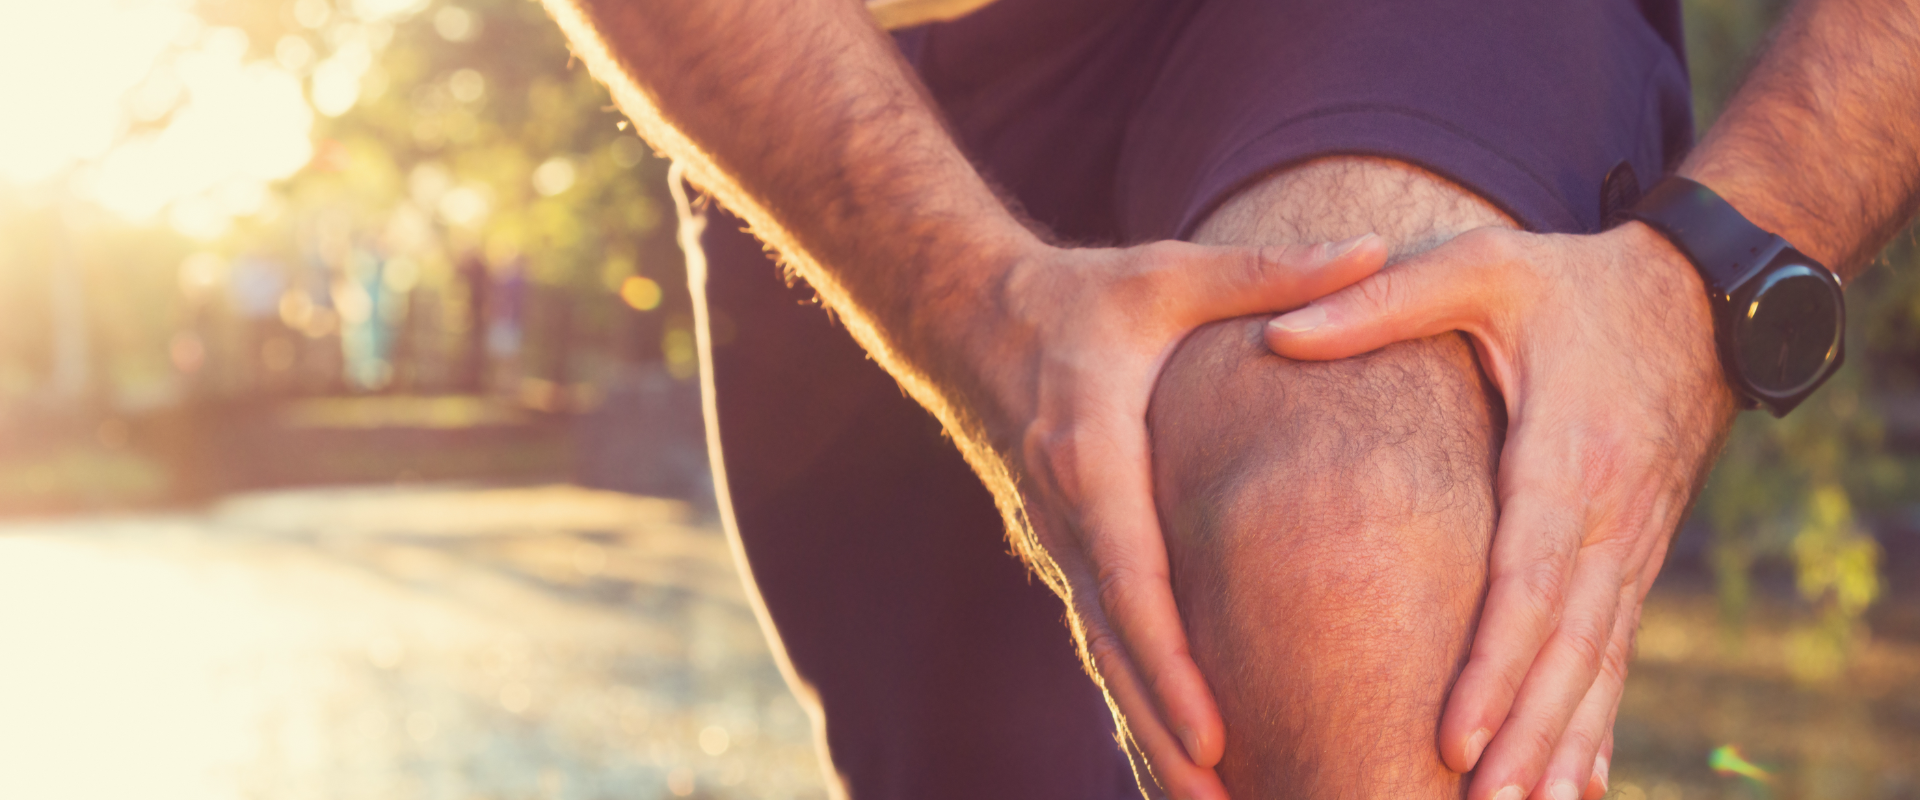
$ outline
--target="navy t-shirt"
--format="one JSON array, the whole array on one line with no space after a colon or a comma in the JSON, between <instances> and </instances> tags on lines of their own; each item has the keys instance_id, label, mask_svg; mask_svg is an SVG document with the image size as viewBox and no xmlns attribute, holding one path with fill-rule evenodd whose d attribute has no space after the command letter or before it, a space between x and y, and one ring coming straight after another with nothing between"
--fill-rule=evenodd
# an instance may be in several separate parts
<instances>
[{"instance_id":1,"label":"navy t-shirt","mask_svg":"<svg viewBox=\"0 0 1920 800\"><path fill-rule=\"evenodd\" d=\"M1600 183L1610 168L1624 159L1648 182L1674 166L1692 142L1692 120L1678 9L1674 0L1381 0L1339 3L1268 0L1002 0L968 17L900 32L898 40L984 172L1014 195L1030 215L1070 240L1124 242L1188 236L1211 209L1238 188L1282 166L1328 155L1357 153L1414 163L1476 191L1531 231L1586 232L1601 228Z\"/></svg>"}]
</instances>

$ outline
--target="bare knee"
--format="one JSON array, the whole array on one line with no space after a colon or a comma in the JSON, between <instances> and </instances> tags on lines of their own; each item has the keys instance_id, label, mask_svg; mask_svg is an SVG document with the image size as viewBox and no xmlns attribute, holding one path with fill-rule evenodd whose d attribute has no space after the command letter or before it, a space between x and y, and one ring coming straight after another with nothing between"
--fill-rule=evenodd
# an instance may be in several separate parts
<instances>
[{"instance_id":1,"label":"bare knee","mask_svg":"<svg viewBox=\"0 0 1920 800\"><path fill-rule=\"evenodd\" d=\"M1188 341L1164 375L1152 416L1156 472L1178 596L1197 660L1215 689L1227 724L1228 752L1221 771L1235 797L1412 797L1457 795L1460 785L1439 760L1435 741L1442 702L1463 659L1482 592L1494 513L1490 487L1497 427L1465 346L1452 338L1409 343L1360 361L1328 365L1294 364L1263 353L1256 321L1235 321L1208 328Z\"/></svg>"},{"instance_id":2,"label":"bare knee","mask_svg":"<svg viewBox=\"0 0 1920 800\"><path fill-rule=\"evenodd\" d=\"M1163 373L1150 412L1157 498L1168 537L1175 587L1196 660L1215 690L1227 727L1227 754L1219 769L1234 798L1458 797L1465 785L1441 763L1435 741L1445 696L1466 654L1484 587L1495 509L1491 485L1501 433L1501 418L1467 344L1459 335L1402 343L1351 361L1297 364L1269 354L1260 340L1260 318L1203 327L1180 347ZM1378 165L1320 165L1255 188L1216 214L1202 238L1240 242L1315 241L1379 230L1403 251L1422 249L1459 231L1501 221L1496 211L1457 201L1457 189L1414 176L1413 191L1365 179Z\"/></svg>"}]
</instances>

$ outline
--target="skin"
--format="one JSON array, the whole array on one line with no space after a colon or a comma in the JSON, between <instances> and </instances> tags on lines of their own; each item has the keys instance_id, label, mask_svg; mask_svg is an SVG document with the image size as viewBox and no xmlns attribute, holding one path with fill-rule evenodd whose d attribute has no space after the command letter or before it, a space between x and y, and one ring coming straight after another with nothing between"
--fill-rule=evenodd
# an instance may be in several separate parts
<instances>
[{"instance_id":1,"label":"skin","mask_svg":"<svg viewBox=\"0 0 1920 800\"><path fill-rule=\"evenodd\" d=\"M1732 396L1712 347L1712 321L1700 277L1666 240L1636 221L1592 236L1542 236L1499 230L1476 231L1270 324L1266 336L1275 353L1302 359L1343 359L1394 341L1464 331L1504 399L1510 424L1496 484L1501 516L1492 551L1490 588L1479 634L1441 720L1441 754L1456 771L1474 770L1472 800L1575 797L1590 768L1604 774L1626 659L1642 601L1734 415ZM1847 279L1857 274L1920 204L1920 4L1882 0L1816 0L1796 5L1728 109L1678 172L1714 189L1755 223L1782 236Z\"/></svg>"},{"instance_id":2,"label":"skin","mask_svg":"<svg viewBox=\"0 0 1920 800\"><path fill-rule=\"evenodd\" d=\"M1167 532L1175 589L1197 662L1219 696L1228 747L1216 770L1234 798L1459 798L1467 784L1441 760L1434 744L1442 705L1468 651L1486 581L1495 514L1493 479L1504 424L1466 338L1454 333L1394 344L1363 357L1330 363L1290 361L1266 351L1262 318L1245 318L1208 325L1186 339L1164 370L1150 410L1157 498ZM1198 229L1197 241L1225 244L1278 244L1370 230L1381 233L1396 260L1414 256L1475 228L1513 224L1491 205L1439 177L1397 161L1340 157L1289 168L1232 197Z\"/></svg>"},{"instance_id":3,"label":"skin","mask_svg":"<svg viewBox=\"0 0 1920 800\"><path fill-rule=\"evenodd\" d=\"M1056 247L1010 212L958 150L892 43L854 0L552 0L547 4L584 61L646 137L742 218L816 289L865 349L941 421L1000 504L1015 547L1068 605L1070 627L1092 674L1108 694L1126 743L1148 758L1152 781L1181 798L1223 798L1225 793L1212 770L1224 746L1218 710L1191 657L1169 584L1165 548L1152 502L1145 415L1155 378L1169 353L1190 331L1210 321L1292 309L1377 271L1386 254L1378 238L1286 247L1224 248L1165 241L1122 250Z\"/></svg>"},{"instance_id":4,"label":"skin","mask_svg":"<svg viewBox=\"0 0 1920 800\"><path fill-rule=\"evenodd\" d=\"M1254 249L1159 243L1125 249L1059 248L1011 213L967 162L891 44L854 0L547 0L580 56L647 138L754 228L821 296L874 358L942 422L999 501L1017 548L1069 605L1071 626L1094 675L1112 699L1125 737L1149 758L1155 779L1175 797L1222 798L1214 769L1226 747L1220 713L1190 650L1169 583L1168 559L1155 512L1145 419L1153 384L1169 354L1194 329L1217 320L1286 310L1366 278L1387 255L1381 239ZM1465 330L1502 395L1510 426L1495 489L1501 517L1492 545L1487 609L1439 727L1440 755L1453 770L1475 769L1470 797L1557 796L1583 783L1606 745L1624 656L1640 600L1733 411L1711 351L1711 328L1699 279L1661 239L1633 223L1597 237L1539 237L1497 230L1472 232L1267 330L1268 346L1295 359L1338 359L1404 339ZM1748 85L1685 169L1762 224L1847 274L1914 210L1920 98L1915 6L1888 0L1819 0L1795 10Z\"/></svg>"}]
</instances>

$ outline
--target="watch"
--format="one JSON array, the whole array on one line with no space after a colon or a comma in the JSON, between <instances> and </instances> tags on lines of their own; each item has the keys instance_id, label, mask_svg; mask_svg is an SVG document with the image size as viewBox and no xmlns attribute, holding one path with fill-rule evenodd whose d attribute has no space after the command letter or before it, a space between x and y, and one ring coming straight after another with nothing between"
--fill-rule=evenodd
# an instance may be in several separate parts
<instances>
[{"instance_id":1,"label":"watch","mask_svg":"<svg viewBox=\"0 0 1920 800\"><path fill-rule=\"evenodd\" d=\"M1662 180L1621 216L1643 222L1669 239L1692 263L1704 281L1712 307L1717 350L1728 380L1750 407L1764 406L1776 417L1784 416L1824 383L1841 365L1844 355L1845 312L1841 284L1828 268L1792 247L1786 240L1757 226L1706 186L1677 175Z\"/></svg>"}]
</instances>

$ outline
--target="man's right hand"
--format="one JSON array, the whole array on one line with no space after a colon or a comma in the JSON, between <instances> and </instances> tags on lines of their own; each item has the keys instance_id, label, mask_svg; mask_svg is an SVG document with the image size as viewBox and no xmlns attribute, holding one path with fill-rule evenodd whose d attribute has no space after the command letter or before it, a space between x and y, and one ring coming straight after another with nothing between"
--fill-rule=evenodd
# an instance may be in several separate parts
<instances>
[{"instance_id":1,"label":"man's right hand","mask_svg":"<svg viewBox=\"0 0 1920 800\"><path fill-rule=\"evenodd\" d=\"M1068 604L1080 651L1122 716L1123 734L1147 757L1157 781L1175 798L1225 798L1212 769L1223 753L1224 733L1212 695L1188 653L1187 640L1171 591L1167 558L1153 498L1146 416L1151 393L1165 360L1188 333L1207 322L1295 308L1377 272L1388 254L1381 238L1370 235L1336 244L1245 249L1163 242L1125 249L1060 249L1041 246L1009 268L996 303L964 324L978 334L953 348L977 369L975 381L992 399L975 404L989 453L972 447L969 456L1001 500L1019 549Z\"/></svg>"},{"instance_id":2,"label":"man's right hand","mask_svg":"<svg viewBox=\"0 0 1920 800\"><path fill-rule=\"evenodd\" d=\"M1186 334L1209 321L1292 309L1379 270L1386 252L1378 239L1355 240L1343 255L1326 246L1248 250L1165 242L1124 249L1062 249L1046 245L1007 208L958 147L894 44L855 0L545 0L581 58L647 138L742 219L812 286L872 357L937 417L996 496L1025 555L1068 603L1077 639L1137 750L1145 753L1159 783L1176 799L1223 800L1225 793L1210 768L1224 751L1221 718L1191 657L1173 598L1151 487L1145 418L1160 367Z\"/></svg>"}]
</instances>

